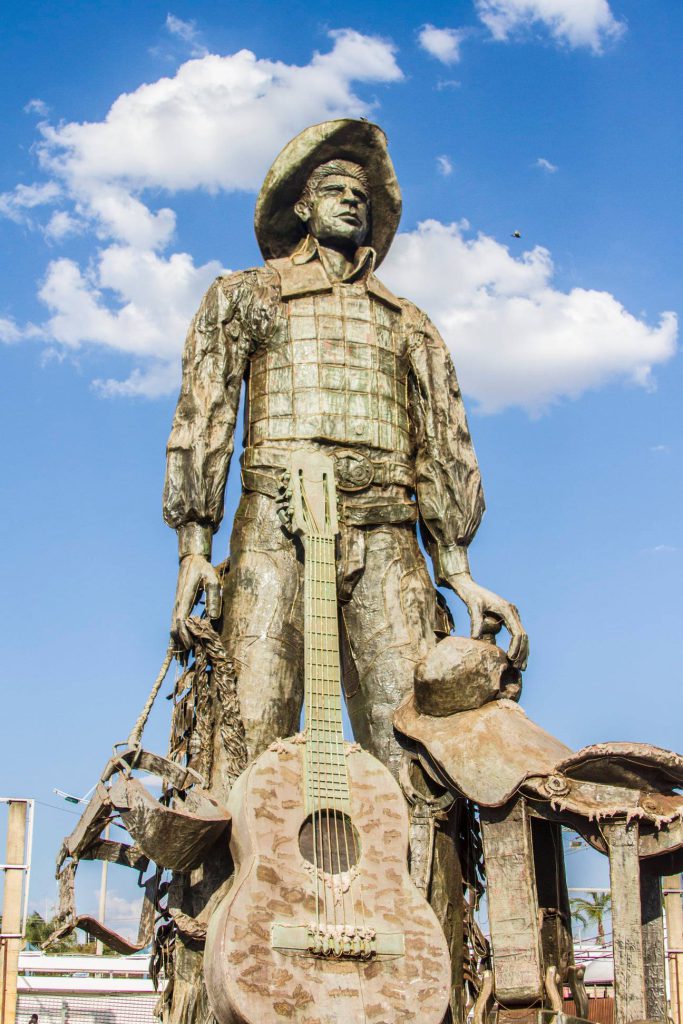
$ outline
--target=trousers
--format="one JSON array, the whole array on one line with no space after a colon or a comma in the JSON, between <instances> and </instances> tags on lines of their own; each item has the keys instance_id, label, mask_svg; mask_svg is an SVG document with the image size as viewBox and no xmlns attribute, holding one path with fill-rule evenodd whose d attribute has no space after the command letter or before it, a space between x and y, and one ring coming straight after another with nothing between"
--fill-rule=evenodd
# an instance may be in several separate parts
<instances>
[{"instance_id":1,"label":"trousers","mask_svg":"<svg viewBox=\"0 0 683 1024\"><path fill-rule=\"evenodd\" d=\"M341 596L340 644L347 708L355 739L397 775L401 751L392 727L393 710L412 689L415 666L448 628L420 549L413 523L364 527L341 526L338 590ZM234 520L229 570L224 583L223 641L235 668L238 692L250 760L258 756L273 740L298 732L303 698L304 609L303 604L303 549L300 541L284 530L278 518L275 499L256 492L244 492ZM220 765L220 750L216 748L214 765ZM217 783L220 771L213 773Z\"/></svg>"},{"instance_id":2,"label":"trousers","mask_svg":"<svg viewBox=\"0 0 683 1024\"><path fill-rule=\"evenodd\" d=\"M337 582L340 601L340 651L347 710L356 740L398 776L403 752L392 725L393 710L412 689L415 667L440 637L449 634L451 623L430 578L413 523L370 526L341 526ZM222 639L233 665L250 762L276 740L299 732L304 693L304 556L301 541L284 529L278 517L276 500L259 492L244 492L232 527L230 562L223 586ZM429 897L450 944L453 978L452 1007L446 1021L460 1020L462 979L462 880L458 851L457 818L450 814L437 829ZM200 903L188 902L194 913L211 905L228 881L227 865L207 866L195 893ZM218 800L226 802L229 790L221 764L224 754L219 730L215 730L213 768L209 789ZM177 968L194 978L196 955L182 947ZM178 998L194 989L177 978Z\"/></svg>"}]
</instances>

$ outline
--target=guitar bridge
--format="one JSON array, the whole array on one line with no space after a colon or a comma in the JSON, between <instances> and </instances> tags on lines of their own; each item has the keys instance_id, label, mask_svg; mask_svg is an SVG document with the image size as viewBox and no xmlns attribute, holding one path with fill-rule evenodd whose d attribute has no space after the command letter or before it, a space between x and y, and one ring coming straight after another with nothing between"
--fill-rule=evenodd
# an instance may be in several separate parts
<instances>
[{"instance_id":1,"label":"guitar bridge","mask_svg":"<svg viewBox=\"0 0 683 1024\"><path fill-rule=\"evenodd\" d=\"M404 934L399 932L378 932L372 928L348 925L296 925L274 924L271 931L271 947L285 954L316 956L314 957L348 960L371 960L377 957L397 957L405 954Z\"/></svg>"}]
</instances>

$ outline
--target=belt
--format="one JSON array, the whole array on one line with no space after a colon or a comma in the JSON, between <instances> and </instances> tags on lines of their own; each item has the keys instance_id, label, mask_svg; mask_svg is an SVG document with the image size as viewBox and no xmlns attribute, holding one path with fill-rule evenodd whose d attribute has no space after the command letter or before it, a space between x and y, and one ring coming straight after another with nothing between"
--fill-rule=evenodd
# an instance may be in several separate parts
<instances>
[{"instance_id":1,"label":"belt","mask_svg":"<svg viewBox=\"0 0 683 1024\"><path fill-rule=\"evenodd\" d=\"M323 449L335 459L335 483L339 491L350 493L362 491L373 485L396 485L414 488L415 478L412 460L397 453L393 453L386 459L372 459L361 451L354 449L325 445ZM242 454L243 481L245 472L254 472L260 475L267 474L269 470L285 470L289 465L291 448L278 448L269 446L247 447Z\"/></svg>"},{"instance_id":2,"label":"belt","mask_svg":"<svg viewBox=\"0 0 683 1024\"><path fill-rule=\"evenodd\" d=\"M365 526L414 522L417 520L417 506L415 502L393 495L379 495L377 501L367 504L356 504L345 494L340 494L341 499L339 515L342 522L350 526ZM243 468L241 475L245 490L259 493L274 499L282 500L284 489L280 472Z\"/></svg>"}]
</instances>

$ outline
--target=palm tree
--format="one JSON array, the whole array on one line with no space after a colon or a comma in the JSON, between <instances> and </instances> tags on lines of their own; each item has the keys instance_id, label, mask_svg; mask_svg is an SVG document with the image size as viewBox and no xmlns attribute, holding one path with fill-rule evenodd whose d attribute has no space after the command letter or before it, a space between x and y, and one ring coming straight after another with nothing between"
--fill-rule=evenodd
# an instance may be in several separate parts
<instances>
[{"instance_id":1,"label":"palm tree","mask_svg":"<svg viewBox=\"0 0 683 1024\"><path fill-rule=\"evenodd\" d=\"M585 926L588 922L595 923L597 927L597 942L600 946L604 945L605 937L603 922L605 915L611 911L611 894L607 892L602 893L595 891L590 891L590 899L576 898L571 898L571 917L580 921Z\"/></svg>"}]
</instances>

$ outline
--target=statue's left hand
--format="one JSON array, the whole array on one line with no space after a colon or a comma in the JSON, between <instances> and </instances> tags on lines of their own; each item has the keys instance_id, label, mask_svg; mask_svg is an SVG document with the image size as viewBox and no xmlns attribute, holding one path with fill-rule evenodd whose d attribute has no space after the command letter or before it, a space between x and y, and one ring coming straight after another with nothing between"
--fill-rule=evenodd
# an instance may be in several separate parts
<instances>
[{"instance_id":1,"label":"statue's left hand","mask_svg":"<svg viewBox=\"0 0 683 1024\"><path fill-rule=\"evenodd\" d=\"M454 591L466 605L471 618L471 636L476 639L482 636L485 616L489 615L501 621L511 635L508 656L513 665L520 670L526 669L529 651L529 640L523 626L516 606L475 582L469 574L464 572L451 575L447 581Z\"/></svg>"},{"instance_id":2,"label":"statue's left hand","mask_svg":"<svg viewBox=\"0 0 683 1024\"><path fill-rule=\"evenodd\" d=\"M221 588L215 569L208 560L197 554L189 554L182 558L180 564L171 627L171 636L181 647L187 650L192 646L192 639L185 625L185 621L191 613L203 589L206 595L206 610L209 618L214 619L220 615L221 607Z\"/></svg>"}]
</instances>

